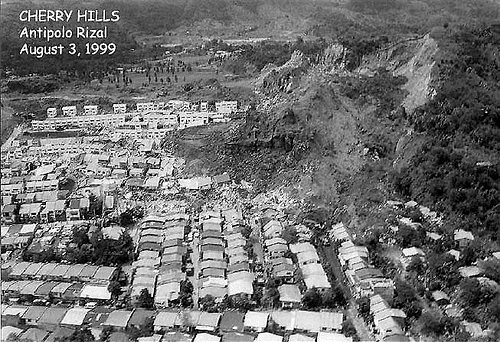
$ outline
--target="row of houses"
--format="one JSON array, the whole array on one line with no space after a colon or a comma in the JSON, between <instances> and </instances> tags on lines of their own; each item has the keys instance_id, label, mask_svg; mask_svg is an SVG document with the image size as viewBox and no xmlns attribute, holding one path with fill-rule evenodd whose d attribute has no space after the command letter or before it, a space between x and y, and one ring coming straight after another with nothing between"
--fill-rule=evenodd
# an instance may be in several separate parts
<instances>
[{"instance_id":1,"label":"row of houses","mask_svg":"<svg viewBox=\"0 0 500 342\"><path fill-rule=\"evenodd\" d=\"M19 222L24 223L43 223L59 221L70 221L83 219L90 207L90 201L88 197L75 198L70 200L60 199L57 193L52 193L55 195L48 198L37 198L37 195L31 196L23 196L23 200L28 203L13 203L7 204L2 207L2 222L10 224Z\"/></svg>"},{"instance_id":2,"label":"row of houses","mask_svg":"<svg viewBox=\"0 0 500 342\"><path fill-rule=\"evenodd\" d=\"M409 339L404 333L401 327L402 321L406 316L401 310L391 308L388 303L393 301L394 293L394 283L391 279L385 278L380 270L372 266L369 262L369 256L367 248L363 246L358 246L354 244L349 233L343 223L338 223L332 227L331 234L331 238L335 241L340 244L337 251L339 260L345 275L350 284L353 295L358 298L365 296L370 297L370 311L374 316L374 321L375 331L378 337L382 341L396 341L400 342L409 341Z\"/></svg>"},{"instance_id":3,"label":"row of houses","mask_svg":"<svg viewBox=\"0 0 500 342\"><path fill-rule=\"evenodd\" d=\"M222 313L212 313L196 311L159 311L154 320L154 331L178 329L189 327L211 332L218 331L222 332L259 333L266 331L272 325L277 324L277 330L283 332L309 333L332 332L340 332L342 328L342 324L344 317L341 312L332 312L328 311L316 312L296 310L292 311L247 311L245 314L237 311L230 311Z\"/></svg>"},{"instance_id":4,"label":"row of houses","mask_svg":"<svg viewBox=\"0 0 500 342\"><path fill-rule=\"evenodd\" d=\"M184 244L185 236L187 232L187 221L189 216L181 213L160 217L150 216L144 219L141 225L139 239L137 245L138 259L132 265L135 271L132 286L131 294L133 299L137 299L144 288L148 289L149 293L154 297L154 302L157 307L166 307L176 304L179 298L181 281L185 280L187 276L185 273L192 273L192 267L188 267L187 263L188 259L187 248Z\"/></svg>"},{"instance_id":5,"label":"row of houses","mask_svg":"<svg viewBox=\"0 0 500 342\"><path fill-rule=\"evenodd\" d=\"M193 342L210 342L214 341L241 342L251 341L264 342L284 341L284 337L278 333L264 332L271 321L280 321L284 328L279 333L289 332L288 342L297 342L311 341L322 342L352 342L352 338L348 338L336 331L343 318L342 314L323 312L319 313L311 312L282 312L286 314L280 319L280 312L256 312L250 311L245 314L235 311L229 311L222 314L188 310L176 312L172 311L161 311L157 312L143 309L136 309L132 311L120 310L114 310L103 307L97 307L93 309L78 306L72 308L12 305L2 305L2 334L3 338L13 334L23 339L39 342L53 342L59 337L69 336L77 329L83 327L89 327L97 339L105 327L112 327L115 332L114 338L121 341L127 341L128 337L126 333L135 328L139 328L144 325L146 321L153 320L155 335L139 338L140 342L180 342L184 341ZM293 317L307 317L307 319L297 319L291 325L287 320L286 313ZM17 327L27 327L22 329Z\"/></svg>"},{"instance_id":6,"label":"row of houses","mask_svg":"<svg viewBox=\"0 0 500 342\"><path fill-rule=\"evenodd\" d=\"M226 295L230 296L241 295L250 298L254 294L253 284L255 277L250 268L250 261L247 253L244 247L246 244L246 240L241 233L241 225L242 215L238 210L232 209L222 211L206 211L200 215L203 219L200 218L201 222L201 231L199 245L199 269L200 289L199 294L201 298L207 295L222 299Z\"/></svg>"},{"instance_id":7,"label":"row of houses","mask_svg":"<svg viewBox=\"0 0 500 342\"><path fill-rule=\"evenodd\" d=\"M128 127L129 130L135 130L145 128L139 123L155 123L156 129L159 129L156 123L162 123L163 125L170 126L178 125L179 128L183 128L207 124L211 121L216 122L223 122L227 120L227 115L238 111L238 101L221 101L215 103L215 112L209 111L208 103L203 102L199 105L191 104L184 102L180 105L176 103L137 103L137 112L127 112L125 104L117 104L113 105L113 114L107 114L99 113L98 106L84 106L84 115L77 115L77 111L76 106L63 107L62 112L63 116L57 116L57 109L53 107L47 109L47 119L43 120L33 120L30 125L34 131L55 130L71 127ZM147 127L152 130L155 127ZM131 133L129 131L121 133Z\"/></svg>"},{"instance_id":8,"label":"row of houses","mask_svg":"<svg viewBox=\"0 0 500 342\"><path fill-rule=\"evenodd\" d=\"M96 137L87 136L85 137L46 138L37 139L19 140L15 140L11 146L3 148L1 152L4 165L10 164L10 167L6 167L2 171L3 176L11 177L4 172L9 172L14 175L18 175L24 172L25 176L30 170L26 168L21 169L13 166L15 164L26 163L34 161L47 161L48 164L54 163L55 159L64 157L67 160L82 153L95 153L104 149L106 145L104 142L93 139ZM59 159L59 164L61 164L63 159Z\"/></svg>"},{"instance_id":9,"label":"row of houses","mask_svg":"<svg viewBox=\"0 0 500 342\"><path fill-rule=\"evenodd\" d=\"M22 262L7 262L2 265L2 270L6 271L10 280L20 280L24 281L35 280L57 280L76 281L96 283L108 283L117 277L118 270L116 267L81 264L45 263Z\"/></svg>"},{"instance_id":10,"label":"row of houses","mask_svg":"<svg viewBox=\"0 0 500 342\"><path fill-rule=\"evenodd\" d=\"M195 177L187 179L182 178L178 179L178 183L180 188L188 190L206 190L211 188L215 186L222 185L230 182L230 176L226 173L221 174L211 177Z\"/></svg>"},{"instance_id":11,"label":"row of houses","mask_svg":"<svg viewBox=\"0 0 500 342\"><path fill-rule=\"evenodd\" d=\"M369 257L367 248L362 246L358 246L353 243L350 235L343 224L340 223L333 226L331 232L331 238L340 243L337 253L341 266L343 267L344 273L351 286L351 290L354 296L358 297L369 296L376 294L381 294L391 302L394 295L394 282L390 279L386 278L379 269L373 267L369 262Z\"/></svg>"},{"instance_id":12,"label":"row of houses","mask_svg":"<svg viewBox=\"0 0 500 342\"><path fill-rule=\"evenodd\" d=\"M192 103L187 101L171 100L166 103L164 102L156 102L136 103L136 109L137 113L156 111L168 109L201 111L202 112L208 112L210 107L208 102ZM227 113L236 112L238 109L238 101L220 101L215 103L215 112ZM61 116L78 116L77 106L65 106L61 108ZM96 105L85 105L83 108L83 115L87 116L90 115L99 115L99 107ZM113 114L123 114L127 113L127 104L113 104ZM58 110L54 107L49 107L47 110L47 117L52 118L58 116Z\"/></svg>"}]
</instances>

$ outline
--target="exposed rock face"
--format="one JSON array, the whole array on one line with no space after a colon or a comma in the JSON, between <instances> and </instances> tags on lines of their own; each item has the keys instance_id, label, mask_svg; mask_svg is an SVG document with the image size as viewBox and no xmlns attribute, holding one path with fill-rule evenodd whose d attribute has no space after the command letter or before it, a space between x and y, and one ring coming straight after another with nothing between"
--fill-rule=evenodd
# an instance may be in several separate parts
<instances>
[{"instance_id":1,"label":"exposed rock face","mask_svg":"<svg viewBox=\"0 0 500 342\"><path fill-rule=\"evenodd\" d=\"M378 68L384 68L393 72L395 76L403 75L409 80L403 88L409 92L402 104L408 114L410 114L419 106L424 104L435 95L435 91L432 85L432 72L434 64L433 58L438 50L437 42L427 34L425 36L402 41L380 50L375 54L364 57L360 67L356 71L361 74L370 75Z\"/></svg>"},{"instance_id":2,"label":"exposed rock face","mask_svg":"<svg viewBox=\"0 0 500 342\"><path fill-rule=\"evenodd\" d=\"M281 92L286 93L290 93L299 86L301 75L309 68L309 62L300 51L294 51L289 61L282 66L278 67L272 64L266 66L262 71L260 76L255 83L255 88L256 92L268 95L276 94Z\"/></svg>"}]
</instances>

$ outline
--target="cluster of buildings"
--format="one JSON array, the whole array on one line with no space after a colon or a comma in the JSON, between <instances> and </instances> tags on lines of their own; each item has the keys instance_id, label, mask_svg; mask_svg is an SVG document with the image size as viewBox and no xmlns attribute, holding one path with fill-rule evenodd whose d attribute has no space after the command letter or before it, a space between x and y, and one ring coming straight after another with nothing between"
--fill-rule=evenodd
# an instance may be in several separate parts
<instances>
[{"instance_id":1,"label":"cluster of buildings","mask_svg":"<svg viewBox=\"0 0 500 342\"><path fill-rule=\"evenodd\" d=\"M180 292L180 282L188 278L186 274L193 273L192 269L186 272L187 256L187 247L184 242L187 231L187 220L190 216L183 214L173 214L165 217L151 216L146 217L141 224L139 239L137 245L138 259L133 263L134 275L132 282L131 296L133 300L138 299L143 288L146 288L153 298L155 305L160 308L178 304Z\"/></svg>"},{"instance_id":2,"label":"cluster of buildings","mask_svg":"<svg viewBox=\"0 0 500 342\"><path fill-rule=\"evenodd\" d=\"M245 314L237 311L227 311L223 313L212 313L194 310L172 311L156 311L143 309L119 310L102 307L77 306L72 308L16 305L2 305L2 337L7 338L11 333L23 340L42 342L51 342L71 335L77 328L88 327L97 339L105 327L113 327L111 340L128 341L127 332L135 328L139 328L149 321L153 321L155 333L151 336L139 338L138 342L276 342L285 342L284 336L267 331L272 321L278 321L289 334L288 342L352 342L352 338L348 338L337 331L342 323L342 314L332 315L321 312L293 311L281 318L274 312L265 312L249 311ZM292 323L286 320L293 319Z\"/></svg>"},{"instance_id":3,"label":"cluster of buildings","mask_svg":"<svg viewBox=\"0 0 500 342\"><path fill-rule=\"evenodd\" d=\"M232 208L224 211L216 210L201 212L199 219L200 224L197 231L198 251L198 272L199 298L203 298L209 295L219 300L227 296L243 295L250 299L254 292L253 283L255 276L251 270L248 254L244 247L247 241L241 234L243 214L238 210Z\"/></svg>"},{"instance_id":4,"label":"cluster of buildings","mask_svg":"<svg viewBox=\"0 0 500 342\"><path fill-rule=\"evenodd\" d=\"M47 122L83 122L79 127L101 125L110 127L94 135L53 138L33 138L46 133L23 136L10 142L2 152L2 281L3 306L2 317L6 335L10 332L29 340L51 342L81 327L89 327L97 338L105 327L111 326L124 342L130 329L141 326L145 319L154 319L155 334L142 341L232 341L352 341L340 333L344 316L338 311L309 312L300 310L302 293L309 288L328 289L330 285L315 248L309 241L311 233L306 227L298 225L299 243L290 245L281 237L286 224L273 217L261 221L244 217L242 204L233 195L238 187L227 173L198 177L183 176L185 160L170 155L158 148L162 130L208 123L238 110L236 102L199 103L195 105L184 101L171 101L167 104L155 103L138 104L136 113L128 113L125 105L114 105L114 114L101 114L96 106L85 106L83 115L77 115L76 108L64 108L64 117L51 110ZM127 231L134 241L134 261L125 265L98 266L90 264L72 264L67 254L78 249L72 233L83 224L89 238L96 231L101 231L104 238L119 240L126 228L102 223L121 221L121 215L139 207L145 208L145 217ZM212 297L217 305L229 299L244 300L254 306L256 293L268 277L279 281L281 310L213 313L205 312L204 299ZM138 306L145 288L151 296L156 310L122 310L118 308ZM194 210L192 201L210 189L221 202L201 205ZM180 310L186 281L193 285L191 310ZM42 262L46 253L55 253L62 262ZM122 294L116 302L113 289L118 283Z\"/></svg>"},{"instance_id":5,"label":"cluster of buildings","mask_svg":"<svg viewBox=\"0 0 500 342\"><path fill-rule=\"evenodd\" d=\"M14 302L20 300L24 302L33 302L37 300L44 302L59 302L74 303L80 300L88 300L100 302L108 302L111 298L111 294L108 290L109 283L118 278L118 271L116 267L98 266L83 264L46 263L26 262L6 262L2 264L2 272L6 273L8 278L2 280L2 294Z\"/></svg>"},{"instance_id":6,"label":"cluster of buildings","mask_svg":"<svg viewBox=\"0 0 500 342\"><path fill-rule=\"evenodd\" d=\"M136 111L127 111L126 104L113 104L113 113L106 113L100 112L98 106L84 106L82 115L78 114L76 106L70 106L62 107L62 115L58 115L57 108L52 107L47 109L47 120L33 120L31 124L34 131L50 131L71 128L94 128L99 127L114 128L117 134L126 137L139 135L143 137L151 138L155 136L161 136L170 130L202 125L206 125L210 122L225 122L229 120L229 116L239 110L237 101L219 101L212 105L207 102L192 103L187 101L172 100L167 102L158 102L136 103Z\"/></svg>"},{"instance_id":7,"label":"cluster of buildings","mask_svg":"<svg viewBox=\"0 0 500 342\"><path fill-rule=\"evenodd\" d=\"M7 163L1 172L7 177L2 177L1 196L2 194L2 224L27 223L43 223L70 220L80 220L88 209L90 204L87 197L68 199L69 190L60 189L60 181L63 177L61 175L63 168L60 163L53 163L33 168L33 163L13 161L11 165L22 164L19 168L8 167Z\"/></svg>"},{"instance_id":8,"label":"cluster of buildings","mask_svg":"<svg viewBox=\"0 0 500 342\"><path fill-rule=\"evenodd\" d=\"M327 277L315 247L310 242L311 233L308 228L303 225L295 225L294 228L297 234L298 242L294 244L288 244L286 240L282 238L284 229L284 224L276 218L274 211L269 212L269 209L262 219L263 224L259 233L262 240L265 264L266 276L278 282L278 289L280 296L280 302L283 308L296 308L300 306L302 298L302 293L307 290L314 288L320 291L326 291L332 287ZM300 273L300 278L296 275ZM294 260L291 259L293 254Z\"/></svg>"},{"instance_id":9,"label":"cluster of buildings","mask_svg":"<svg viewBox=\"0 0 500 342\"><path fill-rule=\"evenodd\" d=\"M340 243L338 250L338 258L355 297L369 297L371 304L376 303L384 307L384 311L378 315L374 317L375 332L381 341L410 341L403 331L402 326L402 321L407 316L400 310L391 308L387 302L392 302L394 295L394 282L390 279L384 277L381 271L370 264L368 251L366 247L355 245L350 235L343 224L340 223L333 226L330 233L333 240Z\"/></svg>"}]
</instances>

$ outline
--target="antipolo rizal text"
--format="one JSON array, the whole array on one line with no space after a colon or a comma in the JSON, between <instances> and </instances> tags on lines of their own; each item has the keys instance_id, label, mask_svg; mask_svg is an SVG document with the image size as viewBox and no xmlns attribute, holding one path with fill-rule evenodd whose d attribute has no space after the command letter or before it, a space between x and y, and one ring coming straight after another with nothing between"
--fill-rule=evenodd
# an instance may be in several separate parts
<instances>
[{"instance_id":1,"label":"antipolo rizal text","mask_svg":"<svg viewBox=\"0 0 500 342\"><path fill-rule=\"evenodd\" d=\"M107 26L97 29L86 26L79 26L73 29L63 26L58 29L53 29L45 27L32 28L24 27L21 31L19 35L20 38L29 39L36 39L45 41L49 42L53 39L68 39L72 38L83 39L104 39L108 38L108 28Z\"/></svg>"}]
</instances>

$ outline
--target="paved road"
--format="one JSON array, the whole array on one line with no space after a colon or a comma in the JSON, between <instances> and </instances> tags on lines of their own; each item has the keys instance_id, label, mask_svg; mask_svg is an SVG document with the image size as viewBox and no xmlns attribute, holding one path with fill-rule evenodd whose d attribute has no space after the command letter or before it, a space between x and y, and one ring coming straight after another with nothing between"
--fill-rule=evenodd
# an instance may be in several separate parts
<instances>
[{"instance_id":1,"label":"paved road","mask_svg":"<svg viewBox=\"0 0 500 342\"><path fill-rule=\"evenodd\" d=\"M366 325L364 321L358 314L356 307L356 304L353 300L350 304L350 308L347 311L347 318L350 319L356 329L358 337L359 337L361 342L376 341L376 339Z\"/></svg>"},{"instance_id":2,"label":"paved road","mask_svg":"<svg viewBox=\"0 0 500 342\"><path fill-rule=\"evenodd\" d=\"M193 299L194 309L198 309L199 291L199 282L198 275L200 270L199 265L199 253L198 248L199 242L199 238L194 238L192 243L191 244L193 252L191 255L191 259L193 264L194 270L194 274L192 277L188 277L188 278L191 282L193 285L193 296L192 294Z\"/></svg>"}]
</instances>

